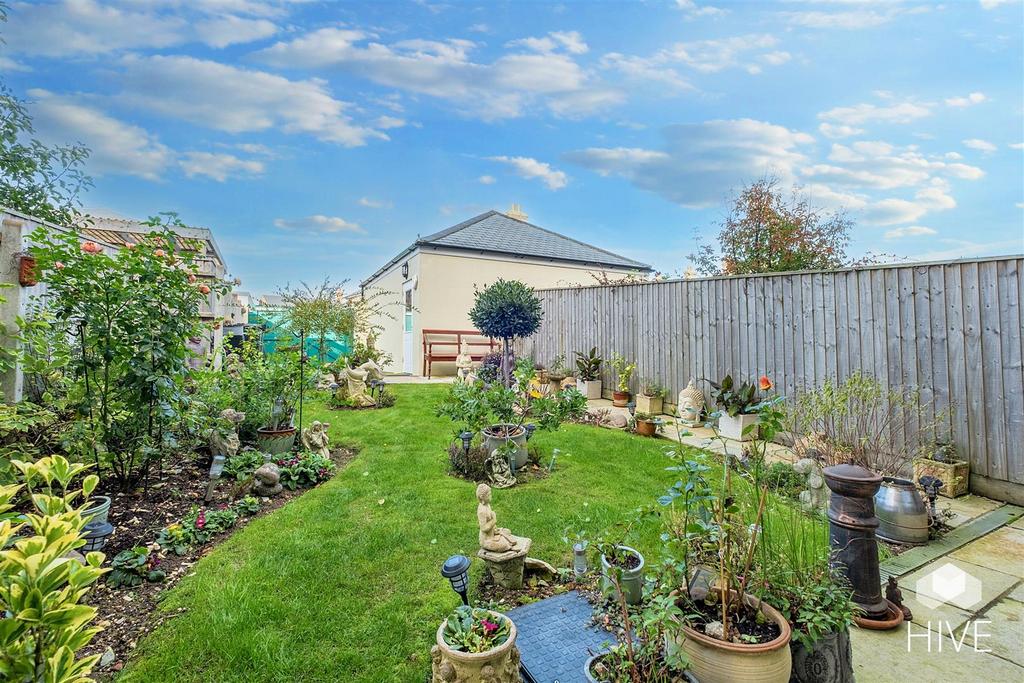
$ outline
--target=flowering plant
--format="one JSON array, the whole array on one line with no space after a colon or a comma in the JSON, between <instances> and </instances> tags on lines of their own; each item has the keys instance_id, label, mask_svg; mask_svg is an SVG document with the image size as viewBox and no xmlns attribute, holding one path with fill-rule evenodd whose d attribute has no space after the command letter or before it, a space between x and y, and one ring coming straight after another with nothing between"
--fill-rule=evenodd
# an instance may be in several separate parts
<instances>
[{"instance_id":1,"label":"flowering plant","mask_svg":"<svg viewBox=\"0 0 1024 683\"><path fill-rule=\"evenodd\" d=\"M447 618L443 634L444 640L452 649L469 653L481 653L492 649L506 642L510 635L510 619L489 610L461 605Z\"/></svg>"},{"instance_id":2,"label":"flowering plant","mask_svg":"<svg viewBox=\"0 0 1024 683\"><path fill-rule=\"evenodd\" d=\"M290 454L278 459L276 463L280 470L280 483L290 490L312 487L331 477L335 468L334 463L329 459L319 454L307 451L296 454Z\"/></svg>"}]
</instances>

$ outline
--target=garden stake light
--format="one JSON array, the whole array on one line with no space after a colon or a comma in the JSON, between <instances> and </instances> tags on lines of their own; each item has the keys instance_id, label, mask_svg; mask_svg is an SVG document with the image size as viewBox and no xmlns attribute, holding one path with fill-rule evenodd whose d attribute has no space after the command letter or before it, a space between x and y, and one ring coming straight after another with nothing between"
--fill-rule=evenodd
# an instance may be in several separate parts
<instances>
[{"instance_id":1,"label":"garden stake light","mask_svg":"<svg viewBox=\"0 0 1024 683\"><path fill-rule=\"evenodd\" d=\"M460 437L462 442L464 453L467 457L470 449L472 440L474 433L469 431L464 431L460 433Z\"/></svg>"},{"instance_id":2,"label":"garden stake light","mask_svg":"<svg viewBox=\"0 0 1024 683\"><path fill-rule=\"evenodd\" d=\"M102 549L113 532L114 528L109 522L99 521L89 522L83 529L82 538L85 542L82 550L86 552L98 551Z\"/></svg>"},{"instance_id":3,"label":"garden stake light","mask_svg":"<svg viewBox=\"0 0 1024 683\"><path fill-rule=\"evenodd\" d=\"M587 573L588 569L588 565L586 553L586 545L581 542L573 545L573 571L576 576L581 576Z\"/></svg>"},{"instance_id":4,"label":"garden stake light","mask_svg":"<svg viewBox=\"0 0 1024 683\"><path fill-rule=\"evenodd\" d=\"M211 466L209 472L209 482L204 501L209 502L212 497L215 484L222 474L225 462L225 455L215 455L212 460Z\"/></svg>"},{"instance_id":5,"label":"garden stake light","mask_svg":"<svg viewBox=\"0 0 1024 683\"><path fill-rule=\"evenodd\" d=\"M455 555L448 558L443 565L441 569L441 575L449 580L454 591L459 594L464 605L469 605L467 592L468 582L468 571L470 564L470 559L463 555Z\"/></svg>"}]
</instances>

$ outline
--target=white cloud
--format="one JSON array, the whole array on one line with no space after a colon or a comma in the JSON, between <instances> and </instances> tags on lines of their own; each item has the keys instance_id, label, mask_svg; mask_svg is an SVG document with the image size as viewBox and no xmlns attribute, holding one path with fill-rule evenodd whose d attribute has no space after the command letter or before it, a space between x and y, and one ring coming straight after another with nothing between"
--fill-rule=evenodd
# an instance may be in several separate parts
<instances>
[{"instance_id":1,"label":"white cloud","mask_svg":"<svg viewBox=\"0 0 1024 683\"><path fill-rule=\"evenodd\" d=\"M216 48L221 48L240 43L247 43L269 37L277 33L278 27L267 19L247 19L231 15L227 15L202 21L196 24L196 32L205 43Z\"/></svg>"},{"instance_id":2,"label":"white cloud","mask_svg":"<svg viewBox=\"0 0 1024 683\"><path fill-rule=\"evenodd\" d=\"M243 159L227 153L216 153L192 151L183 154L180 165L188 177L203 175L223 183L229 176L240 175L260 175L265 169L263 162Z\"/></svg>"},{"instance_id":3,"label":"white cloud","mask_svg":"<svg viewBox=\"0 0 1024 683\"><path fill-rule=\"evenodd\" d=\"M693 90L694 86L673 68L663 65L652 59L615 53L607 53L601 59L600 64L602 68L615 70L627 78L639 81L646 81L660 85L665 85L680 91Z\"/></svg>"},{"instance_id":4,"label":"white cloud","mask_svg":"<svg viewBox=\"0 0 1024 683\"><path fill-rule=\"evenodd\" d=\"M773 66L778 66L786 63L792 59L792 55L788 52L784 51L773 51L759 56L758 59L766 64Z\"/></svg>"},{"instance_id":5,"label":"white cloud","mask_svg":"<svg viewBox=\"0 0 1024 683\"><path fill-rule=\"evenodd\" d=\"M724 38L677 43L657 53L655 58L664 63L679 62L701 73L714 73L730 68L740 67L749 68L753 61L764 54L777 54L777 50L766 53L759 52L775 47L779 42L778 38L769 34L752 34ZM759 55L750 55L757 51Z\"/></svg>"},{"instance_id":6,"label":"white cloud","mask_svg":"<svg viewBox=\"0 0 1024 683\"><path fill-rule=\"evenodd\" d=\"M931 115L931 110L928 105L910 102L902 102L889 105L878 105L867 103L844 107L837 107L819 114L818 118L828 122L849 126L856 126L874 122L899 124L910 123L918 119Z\"/></svg>"},{"instance_id":7,"label":"white cloud","mask_svg":"<svg viewBox=\"0 0 1024 683\"><path fill-rule=\"evenodd\" d=\"M359 224L337 217L317 214L302 218L292 219L278 218L274 220L275 227L286 230L318 234L327 233L346 233L365 234L366 232Z\"/></svg>"},{"instance_id":8,"label":"white cloud","mask_svg":"<svg viewBox=\"0 0 1024 683\"><path fill-rule=\"evenodd\" d=\"M586 46L575 32L555 32L542 39L526 39L533 51L506 54L491 62L474 62L470 56L477 44L467 40L449 39L444 41L413 39L386 44L377 41L374 34L346 28L323 28L288 41L280 41L256 54L263 62L285 68L333 68L356 74L378 84L453 102L462 112L488 121L521 116L535 106L542 106L557 114L571 116L587 114L624 101L622 93L599 82L574 61L572 51L577 53ZM552 50L559 46L566 50L542 51L551 46Z\"/></svg>"},{"instance_id":9,"label":"white cloud","mask_svg":"<svg viewBox=\"0 0 1024 683\"><path fill-rule=\"evenodd\" d=\"M601 174L619 176L627 179L638 187L658 194L673 202L692 208L700 208L718 205L733 188L766 174L773 174L785 183L791 183L795 177L797 167L807 161L803 148L814 141L810 135L765 122L748 119L718 120L695 124L672 125L663 130L664 144L660 150L637 148L590 148L566 154L568 160Z\"/></svg>"},{"instance_id":10,"label":"white cloud","mask_svg":"<svg viewBox=\"0 0 1024 683\"><path fill-rule=\"evenodd\" d=\"M676 7L684 12L688 18L692 18L704 16L720 16L728 13L728 10L713 6L707 5L700 5L694 0L675 0Z\"/></svg>"},{"instance_id":11,"label":"white cloud","mask_svg":"<svg viewBox=\"0 0 1024 683\"><path fill-rule=\"evenodd\" d=\"M888 240L910 237L927 236L935 235L938 233L933 229L928 227L915 225L887 230L883 237Z\"/></svg>"},{"instance_id":12,"label":"white cloud","mask_svg":"<svg viewBox=\"0 0 1024 683\"><path fill-rule=\"evenodd\" d=\"M115 119L95 107L74 98L60 96L42 89L30 89L27 94L33 102L30 106L36 129L42 138L53 143L81 142L92 150L86 165L92 174L121 174L138 176L156 181L175 160L175 152L160 142L158 138L140 127Z\"/></svg>"},{"instance_id":13,"label":"white cloud","mask_svg":"<svg viewBox=\"0 0 1024 683\"><path fill-rule=\"evenodd\" d=\"M835 124L824 122L819 125L819 131L828 138L839 139L856 135L863 133L864 129L842 124Z\"/></svg>"},{"instance_id":14,"label":"white cloud","mask_svg":"<svg viewBox=\"0 0 1024 683\"><path fill-rule=\"evenodd\" d=\"M526 157L491 156L486 159L506 164L512 167L519 176L528 179L539 179L551 190L563 189L568 183L568 177L565 172L553 169L550 164Z\"/></svg>"},{"instance_id":15,"label":"white cloud","mask_svg":"<svg viewBox=\"0 0 1024 683\"><path fill-rule=\"evenodd\" d=\"M486 34L491 32L491 29L489 25L485 23L478 23L472 25L468 27L468 31L477 33L481 33Z\"/></svg>"},{"instance_id":16,"label":"white cloud","mask_svg":"<svg viewBox=\"0 0 1024 683\"><path fill-rule=\"evenodd\" d=\"M572 54L584 54L589 51L589 47L583 39L580 33L575 31L567 32L551 32L543 37L529 37L513 40L506 43L506 47L521 47L540 53L549 53L562 49Z\"/></svg>"},{"instance_id":17,"label":"white cloud","mask_svg":"<svg viewBox=\"0 0 1024 683\"><path fill-rule=\"evenodd\" d=\"M962 140L962 142L965 147L989 154L997 151L998 147L994 144L985 140L976 138Z\"/></svg>"},{"instance_id":18,"label":"white cloud","mask_svg":"<svg viewBox=\"0 0 1024 683\"><path fill-rule=\"evenodd\" d=\"M0 56L0 72L29 72L33 70L28 66L6 56Z\"/></svg>"},{"instance_id":19,"label":"white cloud","mask_svg":"<svg viewBox=\"0 0 1024 683\"><path fill-rule=\"evenodd\" d=\"M1020 150L1024 150L1024 142L1019 142L1021 143L1010 143L1009 146L1011 149Z\"/></svg>"},{"instance_id":20,"label":"white cloud","mask_svg":"<svg viewBox=\"0 0 1024 683\"><path fill-rule=\"evenodd\" d=\"M858 11L829 12L823 11L804 11L783 13L784 18L792 25L817 29L860 29L876 27L887 23L893 19L895 15L890 12L880 12L862 9Z\"/></svg>"},{"instance_id":21,"label":"white cloud","mask_svg":"<svg viewBox=\"0 0 1024 683\"><path fill-rule=\"evenodd\" d=\"M347 113L349 104L333 98L321 80L292 81L270 73L243 69L215 62L184 56L163 56L141 57L131 56L123 59L124 74L120 81L126 91L118 97L122 102L199 125L234 133L279 129L287 133L306 133L322 140L350 147L363 145L374 139L387 140L387 135L378 129L354 123Z\"/></svg>"},{"instance_id":22,"label":"white cloud","mask_svg":"<svg viewBox=\"0 0 1024 683\"><path fill-rule=\"evenodd\" d=\"M1020 0L980 0L981 7L985 10L991 10L1005 4L1018 4Z\"/></svg>"},{"instance_id":23,"label":"white cloud","mask_svg":"<svg viewBox=\"0 0 1024 683\"><path fill-rule=\"evenodd\" d=\"M982 92L972 92L965 96L958 96L945 99L944 101L946 105L957 108L963 108L982 103L988 99Z\"/></svg>"},{"instance_id":24,"label":"white cloud","mask_svg":"<svg viewBox=\"0 0 1024 683\"><path fill-rule=\"evenodd\" d=\"M913 261L941 261L987 255L994 255L1020 252L1020 239L989 242L976 242L946 238L938 241L943 244L949 245L948 249L938 249L912 256Z\"/></svg>"},{"instance_id":25,"label":"white cloud","mask_svg":"<svg viewBox=\"0 0 1024 683\"><path fill-rule=\"evenodd\" d=\"M478 178L478 182L485 185L490 185L496 183L496 179L490 175L482 175Z\"/></svg>"},{"instance_id":26,"label":"white cloud","mask_svg":"<svg viewBox=\"0 0 1024 683\"><path fill-rule=\"evenodd\" d=\"M376 209L391 208L393 203L386 201L373 199L368 197L361 197L357 202L360 206L368 208Z\"/></svg>"}]
</instances>

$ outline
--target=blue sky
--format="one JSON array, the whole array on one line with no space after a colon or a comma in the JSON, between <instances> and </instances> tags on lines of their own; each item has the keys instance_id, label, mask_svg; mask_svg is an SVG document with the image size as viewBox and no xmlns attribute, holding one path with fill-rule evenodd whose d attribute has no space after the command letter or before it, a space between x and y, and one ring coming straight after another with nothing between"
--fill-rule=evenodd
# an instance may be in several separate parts
<instances>
[{"instance_id":1,"label":"blue sky","mask_svg":"<svg viewBox=\"0 0 1024 683\"><path fill-rule=\"evenodd\" d=\"M845 209L855 221L851 252L883 251L917 259L940 259L1024 251L1024 4L1021 0L750 2L387 2L347 3L295 0L61 0L11 3L0 60L3 79L31 103L39 134L49 141L81 141L94 150L88 168L97 181L83 202L94 213L134 217L175 209L187 223L211 227L244 289L267 293L288 282L364 277L413 240L481 212L519 202L535 223L678 273L685 268L698 232L712 238L731 191L767 173L804 190L819 207Z\"/></svg>"}]
</instances>

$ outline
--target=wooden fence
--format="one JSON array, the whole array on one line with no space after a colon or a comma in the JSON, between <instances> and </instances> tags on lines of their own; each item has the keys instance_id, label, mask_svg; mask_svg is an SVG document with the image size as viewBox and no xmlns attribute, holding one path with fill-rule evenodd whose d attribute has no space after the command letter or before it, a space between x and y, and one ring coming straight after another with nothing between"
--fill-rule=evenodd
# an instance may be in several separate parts
<instances>
[{"instance_id":1,"label":"wooden fence","mask_svg":"<svg viewBox=\"0 0 1024 683\"><path fill-rule=\"evenodd\" d=\"M670 403L691 378L718 378L729 372L739 380L769 375L785 396L819 385L828 378L840 381L859 368L891 387L916 387L932 412L949 410L948 429L960 453L971 460L973 491L1024 504L1024 371L1022 361L1023 256L1016 255L941 263L900 264L847 270L681 280L650 283L540 290L545 318L539 332L521 344L520 351L545 364L561 353L571 362L574 352L596 346L606 359L615 351L637 362L637 376L652 378L668 388ZM605 363L606 390L612 377Z\"/></svg>"}]
</instances>

